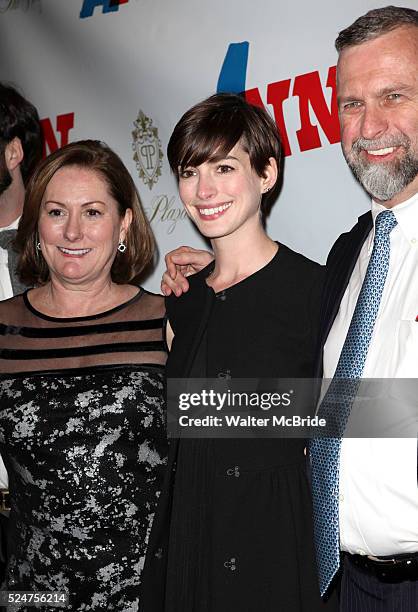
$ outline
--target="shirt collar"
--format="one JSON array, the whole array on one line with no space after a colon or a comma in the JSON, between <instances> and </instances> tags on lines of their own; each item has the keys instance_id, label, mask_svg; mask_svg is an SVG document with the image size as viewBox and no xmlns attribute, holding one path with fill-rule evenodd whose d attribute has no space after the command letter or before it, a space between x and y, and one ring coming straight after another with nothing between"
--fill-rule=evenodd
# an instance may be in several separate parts
<instances>
[{"instance_id":1,"label":"shirt collar","mask_svg":"<svg viewBox=\"0 0 418 612\"><path fill-rule=\"evenodd\" d=\"M19 217L13 221L9 226L5 227L0 227L0 231L10 230L17 229L20 219L20 217Z\"/></svg>"},{"instance_id":2,"label":"shirt collar","mask_svg":"<svg viewBox=\"0 0 418 612\"><path fill-rule=\"evenodd\" d=\"M405 238L411 246L418 247L418 192L412 196L412 197L390 209L393 212L398 223L398 226ZM371 209L373 221L373 229L371 235L371 245L373 245L375 228L375 224L376 218L379 213L388 209L381 204L372 200L372 204Z\"/></svg>"}]
</instances>

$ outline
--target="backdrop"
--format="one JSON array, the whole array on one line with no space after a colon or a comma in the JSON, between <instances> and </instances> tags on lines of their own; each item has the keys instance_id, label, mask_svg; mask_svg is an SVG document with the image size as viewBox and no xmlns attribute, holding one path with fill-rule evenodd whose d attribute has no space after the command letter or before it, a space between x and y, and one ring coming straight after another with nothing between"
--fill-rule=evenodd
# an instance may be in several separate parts
<instances>
[{"instance_id":1,"label":"backdrop","mask_svg":"<svg viewBox=\"0 0 418 612\"><path fill-rule=\"evenodd\" d=\"M353 179L341 155L335 88L336 53L333 44L338 32L367 10L388 4L389 0L351 0L348 4L330 0L281 2L277 0L209 0L0 0L0 79L12 82L37 106L42 119L47 153L68 142L88 137L104 140L120 155L134 177L157 239L160 256L153 275L143 284L149 289L158 292L164 253L181 244L200 246L204 244L185 215L166 159L166 146L175 123L191 105L217 91L245 91L248 99L265 106L280 126L286 151L284 186L267 222L270 236L318 261L324 262L329 248L340 233L350 228L369 205L367 197ZM412 2L390 1L394 4L412 6Z\"/></svg>"}]
</instances>

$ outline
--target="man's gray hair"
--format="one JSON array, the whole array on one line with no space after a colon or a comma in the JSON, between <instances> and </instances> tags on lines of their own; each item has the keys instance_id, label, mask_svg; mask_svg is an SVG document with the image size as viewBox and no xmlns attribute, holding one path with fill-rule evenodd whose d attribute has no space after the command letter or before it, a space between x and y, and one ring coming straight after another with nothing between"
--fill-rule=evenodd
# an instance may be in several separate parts
<instances>
[{"instance_id":1,"label":"man's gray hair","mask_svg":"<svg viewBox=\"0 0 418 612\"><path fill-rule=\"evenodd\" d=\"M378 37L390 31L402 26L410 25L418 27L418 11L413 9L401 7L389 6L381 8L375 9L369 11L364 15L360 17L351 25L340 32L335 42L335 46L339 54L346 47L360 44Z\"/></svg>"}]
</instances>

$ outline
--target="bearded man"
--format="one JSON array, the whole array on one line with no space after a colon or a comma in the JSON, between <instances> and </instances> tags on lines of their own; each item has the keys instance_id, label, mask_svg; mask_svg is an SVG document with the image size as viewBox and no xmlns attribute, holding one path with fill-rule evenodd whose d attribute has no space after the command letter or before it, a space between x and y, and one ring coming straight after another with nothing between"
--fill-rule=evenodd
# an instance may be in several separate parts
<instances>
[{"instance_id":1,"label":"bearded man","mask_svg":"<svg viewBox=\"0 0 418 612\"><path fill-rule=\"evenodd\" d=\"M355 227L337 240L328 257L322 320L323 374L325 378L344 379L377 378L382 379L417 378L418 361L418 10L390 6L370 11L340 33L336 41L339 57L337 67L337 90L343 154L356 178L372 197L371 211L360 217ZM412 612L418 609L418 528L417 439L358 438L315 440L311 443L312 478L317 551L321 590L327 594L342 572L341 611Z\"/></svg>"}]
</instances>

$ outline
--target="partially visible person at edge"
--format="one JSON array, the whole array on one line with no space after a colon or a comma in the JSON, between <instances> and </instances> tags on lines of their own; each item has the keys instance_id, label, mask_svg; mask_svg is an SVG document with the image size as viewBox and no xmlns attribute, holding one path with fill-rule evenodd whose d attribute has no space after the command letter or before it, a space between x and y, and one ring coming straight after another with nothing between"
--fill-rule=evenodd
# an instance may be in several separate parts
<instances>
[{"instance_id":1,"label":"partially visible person at edge","mask_svg":"<svg viewBox=\"0 0 418 612\"><path fill-rule=\"evenodd\" d=\"M0 82L0 300L7 299L21 292L26 288L21 282L16 272L18 256L12 246L23 207L26 183L42 155L42 132L36 108L10 85ZM0 583L4 575L7 556L7 531L9 506L8 487L8 477L3 461L0 456Z\"/></svg>"},{"instance_id":2,"label":"partially visible person at edge","mask_svg":"<svg viewBox=\"0 0 418 612\"><path fill-rule=\"evenodd\" d=\"M329 253L320 330L318 369L327 378L416 378L418 358L418 50L418 10L389 6L369 11L340 33L335 43L339 56L337 68L337 89L343 154L354 175L372 198L371 212L362 215L352 230L339 238ZM322 594L328 594L341 582L341 611L346 612L415 612L418 608L418 528L417 439L342 439L326 447L313 442L311 450L317 552ZM208 263L208 254L185 247L168 255L168 273L164 274L165 292L187 290L187 282L180 272L194 271ZM379 227L391 229L383 248L379 238L374 246L377 219ZM355 355L353 369L347 369L349 350ZM352 341L356 335L367 340L361 343ZM380 290L379 299L372 298L378 285ZM176 272L173 262L186 266ZM386 258L380 251L386 249Z\"/></svg>"},{"instance_id":3,"label":"partially visible person at edge","mask_svg":"<svg viewBox=\"0 0 418 612\"><path fill-rule=\"evenodd\" d=\"M319 304L323 276L321 267L266 235L260 212L275 195L282 150L277 129L268 112L250 105L237 95L217 94L189 109L175 127L168 146L168 160L178 181L180 197L190 218L203 235L210 239L217 260L190 279L190 292L167 300L167 313L173 339L167 370L168 377L293 378L313 376ZM151 538L144 580L144 612L160 612L252 610L298 612L311 612L333 608L320 600L315 563L310 495L306 472L305 439L173 439L170 450L168 474Z\"/></svg>"},{"instance_id":4,"label":"partially visible person at edge","mask_svg":"<svg viewBox=\"0 0 418 612\"><path fill-rule=\"evenodd\" d=\"M146 548L166 461L163 381L166 352L163 337L164 299L137 286L135 280L150 262L154 252L154 239L133 181L119 157L102 142L87 140L69 144L42 161L29 181L15 245L20 253L19 271L22 281L36 288L0 303L0 448L10 476L10 552L3 590L68 594L70 610L97 610L134 611L140 609L140 583Z\"/></svg>"}]
</instances>

